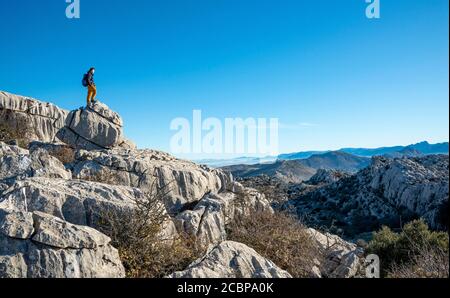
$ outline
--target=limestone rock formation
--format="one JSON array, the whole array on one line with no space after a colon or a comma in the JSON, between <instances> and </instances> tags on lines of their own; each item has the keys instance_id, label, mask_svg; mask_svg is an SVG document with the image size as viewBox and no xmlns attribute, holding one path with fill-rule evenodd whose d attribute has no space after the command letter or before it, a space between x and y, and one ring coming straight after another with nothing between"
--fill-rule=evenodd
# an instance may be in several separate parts
<instances>
[{"instance_id":1,"label":"limestone rock formation","mask_svg":"<svg viewBox=\"0 0 450 298\"><path fill-rule=\"evenodd\" d=\"M0 91L0 123L10 130L15 132L15 134L26 137L31 140L37 140L47 142L51 142L55 140L56 133L64 126L65 120L68 112L52 104L43 102L27 97L11 94L6 92Z\"/></svg>"},{"instance_id":2,"label":"limestone rock formation","mask_svg":"<svg viewBox=\"0 0 450 298\"><path fill-rule=\"evenodd\" d=\"M232 175L221 170L195 164L155 150L137 150L133 143L124 138L122 130L123 124L120 116L101 103L68 113L53 106L30 99L0 92L0 119L10 127L23 129L22 119L33 126L34 140L28 150L0 142L0 277L124 277L125 273L116 249L112 247L110 238L103 234L100 219L112 214L127 218L133 214L138 202L157 192L162 195L158 203L169 215L160 233L161 241L172 241L178 234L186 233L194 237L199 245L210 248L206 254L182 271L174 273L169 277L239 277L284 278L292 276L245 244L227 241L226 225L238 216L249 216L258 211L273 211L271 203L259 192L234 181ZM316 277L354 277L359 267L360 251L356 246L330 234L323 234L311 229L309 232L326 258L311 269ZM368 169L364 183L374 189L384 189L387 197L395 197L395 191L386 186L402 188L402 192L423 198L441 188L423 185L405 191L404 184L411 185L414 165L402 181L396 176L406 168L402 166L385 177L380 165L380 171ZM312 188L319 190L324 180L330 187L352 177L334 180L336 175L324 175L317 178L321 182ZM438 175L433 176L421 168L419 170L431 185L442 183ZM423 168L429 167L434 162L423 162ZM62 143L54 142L55 133ZM66 149L69 156L62 156ZM388 173L391 168L384 168Z\"/></svg>"},{"instance_id":3,"label":"limestone rock formation","mask_svg":"<svg viewBox=\"0 0 450 298\"><path fill-rule=\"evenodd\" d=\"M125 277L125 272L116 249L109 244L110 238L89 227L73 225L59 218L40 212L25 212L0 208L0 278L23 278L27 277L38 278L56 278L105 277L114 278Z\"/></svg>"},{"instance_id":4,"label":"limestone rock formation","mask_svg":"<svg viewBox=\"0 0 450 298\"><path fill-rule=\"evenodd\" d=\"M13 181L16 179L28 177L43 177L52 178L71 179L71 172L65 169L64 165L59 160L52 156L47 151L40 149L29 153L27 150L21 149L16 146L10 146L0 142L0 180L2 180L6 183L9 181Z\"/></svg>"},{"instance_id":5,"label":"limestone rock formation","mask_svg":"<svg viewBox=\"0 0 450 298\"><path fill-rule=\"evenodd\" d=\"M268 259L264 258L251 248L243 244L231 241L224 241L210 250L205 256L192 263L186 270L172 274L170 277L175 278L289 278L292 276L289 273L281 269Z\"/></svg>"},{"instance_id":6,"label":"limestone rock formation","mask_svg":"<svg viewBox=\"0 0 450 298\"><path fill-rule=\"evenodd\" d=\"M84 181L42 178L29 178L17 181L9 188L5 190L0 198L0 207L5 208L11 208L29 212L38 211L53 215L74 224L96 227L98 218L111 212L122 213L126 216L134 206L136 200L143 199L143 194L140 190L122 186L116 186Z\"/></svg>"},{"instance_id":7,"label":"limestone rock formation","mask_svg":"<svg viewBox=\"0 0 450 298\"><path fill-rule=\"evenodd\" d=\"M5 144L5 143L0 141L0 157L8 156L9 155L16 156L21 154L24 155L29 153L28 150L18 147L19 146Z\"/></svg>"},{"instance_id":8,"label":"limestone rock formation","mask_svg":"<svg viewBox=\"0 0 450 298\"><path fill-rule=\"evenodd\" d=\"M122 119L119 115L108 108L105 104L97 102L91 106L77 109L70 112L66 119L65 125L57 134L58 139L74 148L91 150L112 148L120 146L121 144L125 142L122 129L123 125Z\"/></svg>"},{"instance_id":9,"label":"limestone rock formation","mask_svg":"<svg viewBox=\"0 0 450 298\"><path fill-rule=\"evenodd\" d=\"M234 183L235 192L224 192L219 194L211 193L207 194L203 199L199 201L193 209L184 211L176 216L174 220L179 232L183 232L196 237L198 242L205 246L212 244L214 245L226 240L226 225L236 216L250 216L253 212L269 210L273 211L265 197L254 190L250 189L244 189L239 183Z\"/></svg>"},{"instance_id":10,"label":"limestone rock formation","mask_svg":"<svg viewBox=\"0 0 450 298\"><path fill-rule=\"evenodd\" d=\"M110 150L87 151L81 150L77 153L73 165L73 178L91 180L96 177L114 184L136 187L146 192L151 192L154 186L168 191L163 200L169 213L175 213L182 208L184 204L200 200L207 193L224 191L231 182L232 177L220 170L211 169L205 166L200 166L192 162L177 159L165 153L153 150L135 150L114 149Z\"/></svg>"},{"instance_id":11,"label":"limestone rock formation","mask_svg":"<svg viewBox=\"0 0 450 298\"><path fill-rule=\"evenodd\" d=\"M381 225L387 225L393 227L398 227L401 221L406 222L412 219L420 217L425 219L432 229L447 229L446 225L445 214L447 214L449 182L449 160L448 155L427 155L429 156L397 158L375 157L369 167L353 175L316 189L311 192L290 200L287 206L296 208L298 214L308 217L309 224L317 225L334 226L349 237L379 229Z\"/></svg>"},{"instance_id":12,"label":"limestone rock formation","mask_svg":"<svg viewBox=\"0 0 450 298\"><path fill-rule=\"evenodd\" d=\"M323 262L318 264L318 268L321 276L331 278L348 278L355 277L361 267L363 262L362 258L363 250L352 243L345 241L338 236L327 233L322 233L316 230L310 228L306 230L311 237L316 241L320 251L325 257Z\"/></svg>"}]
</instances>

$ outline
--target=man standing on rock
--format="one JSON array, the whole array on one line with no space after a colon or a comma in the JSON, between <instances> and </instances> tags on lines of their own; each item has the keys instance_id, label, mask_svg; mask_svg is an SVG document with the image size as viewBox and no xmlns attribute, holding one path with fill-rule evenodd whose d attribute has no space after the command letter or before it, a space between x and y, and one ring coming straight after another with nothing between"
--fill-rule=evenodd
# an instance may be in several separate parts
<instances>
[{"instance_id":1,"label":"man standing on rock","mask_svg":"<svg viewBox=\"0 0 450 298\"><path fill-rule=\"evenodd\" d=\"M84 75L83 80L83 86L88 88L87 101L87 106L89 107L91 103L95 103L97 101L96 96L97 92L96 87L94 80L94 78L95 68L93 67Z\"/></svg>"}]
</instances>

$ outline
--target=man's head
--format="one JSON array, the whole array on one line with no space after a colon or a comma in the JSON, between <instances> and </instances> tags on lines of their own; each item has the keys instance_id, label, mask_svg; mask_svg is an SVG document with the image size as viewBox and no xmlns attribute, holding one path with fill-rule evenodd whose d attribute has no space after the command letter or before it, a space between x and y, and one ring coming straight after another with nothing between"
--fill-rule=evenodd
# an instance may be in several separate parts
<instances>
[{"instance_id":1,"label":"man's head","mask_svg":"<svg viewBox=\"0 0 450 298\"><path fill-rule=\"evenodd\" d=\"M93 67L91 67L89 71L90 73L94 74L95 72L95 68Z\"/></svg>"}]
</instances>

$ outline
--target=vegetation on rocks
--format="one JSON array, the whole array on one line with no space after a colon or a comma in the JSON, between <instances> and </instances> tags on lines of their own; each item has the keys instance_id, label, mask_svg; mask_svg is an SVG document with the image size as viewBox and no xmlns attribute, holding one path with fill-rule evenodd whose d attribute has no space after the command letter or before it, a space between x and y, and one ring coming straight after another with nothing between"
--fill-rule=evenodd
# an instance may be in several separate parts
<instances>
[{"instance_id":1,"label":"vegetation on rocks","mask_svg":"<svg viewBox=\"0 0 450 298\"><path fill-rule=\"evenodd\" d=\"M162 198L169 192L169 186L157 187L155 182L151 187L152 191L147 192L143 200L136 200L136 208L131 210L128 216L118 212L111 211L103 214L100 220L101 231L111 237L113 246L119 250L119 255L125 268L126 276L132 278L160 278L168 275L176 271L182 270L204 253L203 249L197 245L193 237L183 234L176 233L176 235L164 233L170 219L162 202Z\"/></svg>"},{"instance_id":2,"label":"vegetation on rocks","mask_svg":"<svg viewBox=\"0 0 450 298\"><path fill-rule=\"evenodd\" d=\"M395 233L389 227L384 227L379 231L374 233L373 240L369 243L367 252L377 254L380 258L382 275L386 277L401 278L449 277L449 237L447 232L440 232L430 231L426 223L422 220L415 220L405 225L400 233Z\"/></svg>"},{"instance_id":3,"label":"vegetation on rocks","mask_svg":"<svg viewBox=\"0 0 450 298\"><path fill-rule=\"evenodd\" d=\"M254 213L249 216L237 216L228 226L228 235L230 240L243 243L253 248L264 257L270 259L282 269L287 271L294 277L298 278L311 276L311 270L321 259L320 253L313 239L306 231L304 226L295 218L288 214L279 212L260 211Z\"/></svg>"},{"instance_id":4,"label":"vegetation on rocks","mask_svg":"<svg viewBox=\"0 0 450 298\"><path fill-rule=\"evenodd\" d=\"M0 141L7 143L14 143L18 146L27 149L30 142L29 133L28 129L23 129L20 133L16 130L12 129L4 124L0 124ZM26 128L28 126L24 124L22 127Z\"/></svg>"}]
</instances>

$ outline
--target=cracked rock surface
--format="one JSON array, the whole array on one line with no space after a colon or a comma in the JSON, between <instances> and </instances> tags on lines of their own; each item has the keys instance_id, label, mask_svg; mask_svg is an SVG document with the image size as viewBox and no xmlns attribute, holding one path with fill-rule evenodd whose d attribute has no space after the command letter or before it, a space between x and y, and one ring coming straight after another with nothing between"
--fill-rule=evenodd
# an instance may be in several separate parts
<instances>
[{"instance_id":1,"label":"cracked rock surface","mask_svg":"<svg viewBox=\"0 0 450 298\"><path fill-rule=\"evenodd\" d=\"M50 103L46 103L35 99L6 92L0 91L0 123L19 134L23 134L26 129L30 139L39 140L46 142L54 142L56 134L64 125L68 112Z\"/></svg>"},{"instance_id":2,"label":"cracked rock surface","mask_svg":"<svg viewBox=\"0 0 450 298\"><path fill-rule=\"evenodd\" d=\"M61 219L48 214L37 212L33 213L0 208L0 277L7 278L23 278L27 277L38 278L52 278L109 277L125 277L125 272L116 249L109 244L110 238L91 228L84 226L73 225Z\"/></svg>"},{"instance_id":3,"label":"cracked rock surface","mask_svg":"<svg viewBox=\"0 0 450 298\"><path fill-rule=\"evenodd\" d=\"M57 134L58 139L74 148L91 150L112 148L119 146L125 142L122 129L123 125L121 117L116 113L111 110L103 103L96 102L96 103L89 107L83 107L70 112L66 119L64 127L59 130Z\"/></svg>"}]
</instances>

